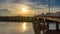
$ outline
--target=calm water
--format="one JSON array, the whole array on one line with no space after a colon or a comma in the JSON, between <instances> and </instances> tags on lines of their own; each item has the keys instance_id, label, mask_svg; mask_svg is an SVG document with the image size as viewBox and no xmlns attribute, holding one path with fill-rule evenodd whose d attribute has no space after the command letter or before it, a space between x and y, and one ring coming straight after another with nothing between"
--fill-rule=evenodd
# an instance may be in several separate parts
<instances>
[{"instance_id":1,"label":"calm water","mask_svg":"<svg viewBox=\"0 0 60 34\"><path fill-rule=\"evenodd\" d=\"M32 23L28 22L18 22L20 23L16 22L0 22L0 34L34 34L33 26Z\"/></svg>"}]
</instances>

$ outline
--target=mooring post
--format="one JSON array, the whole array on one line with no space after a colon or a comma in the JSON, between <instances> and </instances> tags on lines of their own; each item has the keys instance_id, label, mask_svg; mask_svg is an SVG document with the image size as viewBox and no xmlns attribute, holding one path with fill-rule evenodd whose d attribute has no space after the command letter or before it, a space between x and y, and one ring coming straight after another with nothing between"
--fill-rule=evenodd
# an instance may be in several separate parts
<instances>
[{"instance_id":1,"label":"mooring post","mask_svg":"<svg viewBox=\"0 0 60 34\"><path fill-rule=\"evenodd\" d=\"M33 26L35 34L40 34L39 25L40 24L37 19L38 18L34 18L33 21Z\"/></svg>"}]
</instances>

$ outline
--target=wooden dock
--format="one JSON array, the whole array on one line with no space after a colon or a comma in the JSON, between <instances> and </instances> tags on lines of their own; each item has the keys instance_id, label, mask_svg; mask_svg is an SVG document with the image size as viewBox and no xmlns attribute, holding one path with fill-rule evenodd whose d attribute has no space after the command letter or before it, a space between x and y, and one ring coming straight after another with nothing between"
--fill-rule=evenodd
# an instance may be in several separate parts
<instances>
[{"instance_id":1,"label":"wooden dock","mask_svg":"<svg viewBox=\"0 0 60 34\"><path fill-rule=\"evenodd\" d=\"M60 34L60 29L59 28L60 26L57 26L60 24L60 20L56 18L52 18L48 17L50 18L46 17L35 17L33 21L33 25L35 33L36 34ZM57 28L52 29L54 28L49 28L54 26ZM51 25L52 25L52 26L51 27ZM55 30L54 31L54 29L55 29Z\"/></svg>"}]
</instances>

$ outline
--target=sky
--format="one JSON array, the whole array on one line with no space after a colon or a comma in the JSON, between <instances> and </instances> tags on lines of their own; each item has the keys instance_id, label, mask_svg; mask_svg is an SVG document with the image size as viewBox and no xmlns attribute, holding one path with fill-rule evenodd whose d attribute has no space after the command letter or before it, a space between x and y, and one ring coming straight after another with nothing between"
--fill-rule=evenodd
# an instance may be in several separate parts
<instances>
[{"instance_id":1,"label":"sky","mask_svg":"<svg viewBox=\"0 0 60 34\"><path fill-rule=\"evenodd\" d=\"M50 8L50 12L53 13L60 11L60 0L0 0L0 16L15 16L19 15L24 16L34 16L36 14L46 13L49 12L49 8ZM21 11L22 8L26 8L27 11L25 13ZM49 7L49 3L50 1L50 5Z\"/></svg>"}]
</instances>

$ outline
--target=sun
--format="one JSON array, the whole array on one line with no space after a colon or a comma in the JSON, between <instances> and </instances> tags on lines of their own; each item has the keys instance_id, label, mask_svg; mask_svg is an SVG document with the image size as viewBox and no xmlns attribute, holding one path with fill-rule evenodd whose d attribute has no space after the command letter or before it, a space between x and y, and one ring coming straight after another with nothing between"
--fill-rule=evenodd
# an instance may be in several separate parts
<instances>
[{"instance_id":1,"label":"sun","mask_svg":"<svg viewBox=\"0 0 60 34\"><path fill-rule=\"evenodd\" d=\"M25 7L24 7L21 9L23 13L26 13L27 12L27 8Z\"/></svg>"},{"instance_id":2,"label":"sun","mask_svg":"<svg viewBox=\"0 0 60 34\"><path fill-rule=\"evenodd\" d=\"M30 7L26 5L25 5L21 4L23 5L18 5L17 8L17 12L15 12L19 15L23 16L27 16L30 12Z\"/></svg>"}]
</instances>

